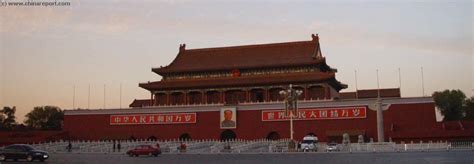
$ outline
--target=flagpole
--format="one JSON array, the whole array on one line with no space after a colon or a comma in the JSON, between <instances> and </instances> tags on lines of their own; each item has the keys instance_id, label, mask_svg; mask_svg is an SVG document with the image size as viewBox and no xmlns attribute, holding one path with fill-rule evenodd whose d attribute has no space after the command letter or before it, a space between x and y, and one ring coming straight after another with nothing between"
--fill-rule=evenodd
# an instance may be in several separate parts
<instances>
[{"instance_id":1,"label":"flagpole","mask_svg":"<svg viewBox=\"0 0 474 164\"><path fill-rule=\"evenodd\" d=\"M104 110L106 107L106 84L104 84L104 95L103 108Z\"/></svg>"},{"instance_id":2,"label":"flagpole","mask_svg":"<svg viewBox=\"0 0 474 164\"><path fill-rule=\"evenodd\" d=\"M75 85L74 83L73 88L73 109L75 109L75 91L76 93L75 89L76 91Z\"/></svg>"},{"instance_id":3,"label":"flagpole","mask_svg":"<svg viewBox=\"0 0 474 164\"><path fill-rule=\"evenodd\" d=\"M425 96L424 85L424 78L423 71L423 67L421 67L421 76L422 80L421 78L422 82L422 96L424 97Z\"/></svg>"},{"instance_id":4,"label":"flagpole","mask_svg":"<svg viewBox=\"0 0 474 164\"><path fill-rule=\"evenodd\" d=\"M90 109L90 96L91 86L89 83L88 90L88 109Z\"/></svg>"},{"instance_id":5,"label":"flagpole","mask_svg":"<svg viewBox=\"0 0 474 164\"><path fill-rule=\"evenodd\" d=\"M399 88L401 89L402 84L401 81L401 70L399 66L398 70L399 76Z\"/></svg>"},{"instance_id":6,"label":"flagpole","mask_svg":"<svg viewBox=\"0 0 474 164\"><path fill-rule=\"evenodd\" d=\"M378 69L376 69L377 83L377 95L379 99L380 97L380 91L379 78Z\"/></svg>"},{"instance_id":7,"label":"flagpole","mask_svg":"<svg viewBox=\"0 0 474 164\"><path fill-rule=\"evenodd\" d=\"M357 100L358 98L358 87L357 74L357 70L353 71L355 72L355 84L356 88L355 86L356 90L355 88L355 95Z\"/></svg>"},{"instance_id":8,"label":"flagpole","mask_svg":"<svg viewBox=\"0 0 474 164\"><path fill-rule=\"evenodd\" d=\"M120 108L122 108L122 83L120 83Z\"/></svg>"}]
</instances>

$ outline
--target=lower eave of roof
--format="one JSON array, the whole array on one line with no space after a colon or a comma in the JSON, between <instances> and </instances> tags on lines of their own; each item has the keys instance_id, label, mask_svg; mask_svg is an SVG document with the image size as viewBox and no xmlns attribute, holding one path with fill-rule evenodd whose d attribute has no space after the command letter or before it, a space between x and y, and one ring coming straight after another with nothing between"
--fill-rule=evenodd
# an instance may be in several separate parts
<instances>
[{"instance_id":1,"label":"lower eave of roof","mask_svg":"<svg viewBox=\"0 0 474 164\"><path fill-rule=\"evenodd\" d=\"M140 83L139 86L150 91L157 90L189 89L212 88L237 87L246 86L266 85L270 84L272 85L305 83L315 83L327 81L333 81L332 84L336 88L341 88L345 86L336 86L341 83L334 79L335 74L331 72L305 72L303 73L296 73L288 74L286 73L261 76L251 76L229 77L209 78L193 79L171 80L167 80L148 83Z\"/></svg>"}]
</instances>

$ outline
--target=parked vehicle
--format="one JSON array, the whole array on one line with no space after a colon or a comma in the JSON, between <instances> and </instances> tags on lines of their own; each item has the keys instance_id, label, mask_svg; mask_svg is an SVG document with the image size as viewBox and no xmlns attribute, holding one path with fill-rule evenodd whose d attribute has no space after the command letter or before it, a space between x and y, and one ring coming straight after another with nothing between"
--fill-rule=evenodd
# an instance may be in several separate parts
<instances>
[{"instance_id":1,"label":"parked vehicle","mask_svg":"<svg viewBox=\"0 0 474 164\"><path fill-rule=\"evenodd\" d=\"M160 154L161 154L161 149L157 147L154 147L150 145L139 145L132 149L127 151L127 154L132 157L134 156L138 157L140 155L152 155L156 157L157 156Z\"/></svg>"},{"instance_id":2,"label":"parked vehicle","mask_svg":"<svg viewBox=\"0 0 474 164\"><path fill-rule=\"evenodd\" d=\"M333 142L332 142L328 144L327 145L326 150L327 152L336 151L340 151L340 150L337 143Z\"/></svg>"},{"instance_id":3,"label":"parked vehicle","mask_svg":"<svg viewBox=\"0 0 474 164\"><path fill-rule=\"evenodd\" d=\"M35 148L30 145L22 144L12 144L14 145L9 145L4 148L5 149L0 150L0 161L5 161L8 159L14 159L12 160L16 161L19 159L25 159L28 161L38 160L42 162L49 158L49 154L45 151L35 149Z\"/></svg>"},{"instance_id":4,"label":"parked vehicle","mask_svg":"<svg viewBox=\"0 0 474 164\"><path fill-rule=\"evenodd\" d=\"M302 142L301 145L301 149L305 152L313 151L317 151L318 147L318 139L317 137L312 135L309 135L304 137Z\"/></svg>"}]
</instances>

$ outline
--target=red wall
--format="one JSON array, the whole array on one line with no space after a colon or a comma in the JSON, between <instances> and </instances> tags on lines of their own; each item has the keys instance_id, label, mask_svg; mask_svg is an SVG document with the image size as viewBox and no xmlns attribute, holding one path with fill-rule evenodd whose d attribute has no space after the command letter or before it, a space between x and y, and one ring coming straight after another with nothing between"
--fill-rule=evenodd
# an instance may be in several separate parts
<instances>
[{"instance_id":1,"label":"red wall","mask_svg":"<svg viewBox=\"0 0 474 164\"><path fill-rule=\"evenodd\" d=\"M220 129L219 112L197 112L197 123L193 124L144 125L109 125L109 119L110 115L66 115L64 119L64 130L68 132L71 137L77 139L127 139L131 136L138 138L147 138L151 136L155 136L159 139L173 139L177 138L182 134L187 133L191 135L192 139L219 139L221 134L224 130ZM403 134L422 129L436 129L436 119L433 103L424 103L422 104L399 104L391 105L388 111L384 111L384 121L385 137L388 142L388 137L399 136L403 136ZM295 139L300 139L305 135L309 133L315 133L325 143L328 139L326 135L327 131L363 130L367 138L373 138L376 142L376 112L367 108L367 118L360 119L330 120L302 121L294 121ZM261 121L261 110L256 110L246 111L238 110L237 115L237 128L232 130L236 133L237 138L248 139L253 139L266 138L269 133L273 131L278 132L281 138L289 138L289 121L267 122Z\"/></svg>"},{"instance_id":2,"label":"red wall","mask_svg":"<svg viewBox=\"0 0 474 164\"><path fill-rule=\"evenodd\" d=\"M394 132L415 130L424 129L432 129L436 127L436 121L435 108L434 103L427 103L425 104L395 104L391 105L389 110L384 111L384 119L385 129L389 131L391 124L394 124Z\"/></svg>"},{"instance_id":3,"label":"red wall","mask_svg":"<svg viewBox=\"0 0 474 164\"><path fill-rule=\"evenodd\" d=\"M22 144L43 142L54 141L67 138L67 132L61 131L43 131L28 130L24 131L0 131L0 146L3 146L11 144L18 144L22 143Z\"/></svg>"}]
</instances>

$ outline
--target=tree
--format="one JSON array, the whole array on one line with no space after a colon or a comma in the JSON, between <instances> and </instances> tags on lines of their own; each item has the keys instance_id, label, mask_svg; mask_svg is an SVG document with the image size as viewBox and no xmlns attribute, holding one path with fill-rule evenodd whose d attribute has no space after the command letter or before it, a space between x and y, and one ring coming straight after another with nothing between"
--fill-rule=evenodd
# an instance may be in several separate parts
<instances>
[{"instance_id":1,"label":"tree","mask_svg":"<svg viewBox=\"0 0 474 164\"><path fill-rule=\"evenodd\" d=\"M15 118L16 107L4 107L1 111L0 109L1 129L7 130L11 130L16 124Z\"/></svg>"},{"instance_id":2,"label":"tree","mask_svg":"<svg viewBox=\"0 0 474 164\"><path fill-rule=\"evenodd\" d=\"M464 108L465 110L464 109L466 116L465 114L465 119L468 120L474 120L474 96L470 98L465 101L465 105Z\"/></svg>"},{"instance_id":3,"label":"tree","mask_svg":"<svg viewBox=\"0 0 474 164\"><path fill-rule=\"evenodd\" d=\"M30 127L35 129L46 130L59 130L62 128L62 124L64 116L64 112L58 107L54 106L42 106L40 107L34 107L33 111L32 111L25 115L26 117L25 124Z\"/></svg>"},{"instance_id":4,"label":"tree","mask_svg":"<svg viewBox=\"0 0 474 164\"><path fill-rule=\"evenodd\" d=\"M3 111L4 110L0 110L0 130L4 130L5 129L3 123L6 117L4 116Z\"/></svg>"},{"instance_id":5,"label":"tree","mask_svg":"<svg viewBox=\"0 0 474 164\"><path fill-rule=\"evenodd\" d=\"M434 92L432 96L433 96L436 105L444 117L443 121L461 120L463 117L464 111L464 107L463 107L466 96L465 95L461 90L445 90L442 92Z\"/></svg>"}]
</instances>

